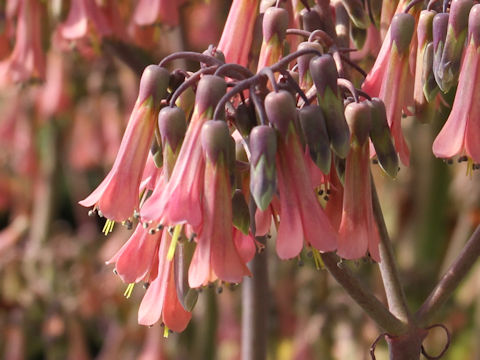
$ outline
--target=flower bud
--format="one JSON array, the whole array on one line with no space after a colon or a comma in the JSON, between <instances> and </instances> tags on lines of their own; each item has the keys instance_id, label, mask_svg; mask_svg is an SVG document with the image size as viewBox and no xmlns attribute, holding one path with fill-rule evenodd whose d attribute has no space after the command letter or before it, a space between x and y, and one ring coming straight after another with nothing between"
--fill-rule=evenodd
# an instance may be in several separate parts
<instances>
[{"instance_id":1,"label":"flower bud","mask_svg":"<svg viewBox=\"0 0 480 360\"><path fill-rule=\"evenodd\" d=\"M357 102L353 102L347 105L345 109L345 116L348 126L349 126L352 139L352 144L359 146L363 146L367 142L371 128L371 108L366 100L358 103Z\"/></svg>"},{"instance_id":2,"label":"flower bud","mask_svg":"<svg viewBox=\"0 0 480 360\"><path fill-rule=\"evenodd\" d=\"M390 26L390 30L392 45L395 45L397 50L399 54L403 54L408 51L415 27L415 20L413 16L407 13L397 13L393 18Z\"/></svg>"},{"instance_id":3,"label":"flower bud","mask_svg":"<svg viewBox=\"0 0 480 360\"><path fill-rule=\"evenodd\" d=\"M146 100L151 96L152 98L154 108L159 108L161 100L166 97L169 84L170 77L170 73L164 68L157 65L148 65L144 70L140 81L139 90L139 94L136 102L142 103Z\"/></svg>"},{"instance_id":4,"label":"flower bud","mask_svg":"<svg viewBox=\"0 0 480 360\"><path fill-rule=\"evenodd\" d=\"M265 125L261 125L254 128L250 135L250 149L251 155L250 164L251 168L250 175L250 190L257 206L263 211L266 210L270 203L276 190L276 170L275 159L277 148L277 136L274 129Z\"/></svg>"},{"instance_id":5,"label":"flower bud","mask_svg":"<svg viewBox=\"0 0 480 360\"><path fill-rule=\"evenodd\" d=\"M300 123L306 144L308 147L310 155L313 161L321 170L325 174L329 173L331 166L331 154L328 135L324 116L319 106L315 105L308 105L299 110L299 117Z\"/></svg>"},{"instance_id":6,"label":"flower bud","mask_svg":"<svg viewBox=\"0 0 480 360\"><path fill-rule=\"evenodd\" d=\"M289 131L291 126L294 126L294 121L297 115L295 101L292 95L287 90L283 90L276 92L271 92L266 96L264 101L265 105L265 109L268 119L281 134L283 137L287 137Z\"/></svg>"},{"instance_id":7,"label":"flower bud","mask_svg":"<svg viewBox=\"0 0 480 360\"><path fill-rule=\"evenodd\" d=\"M176 152L183 141L186 131L187 126L186 123L186 119L184 111L178 107L170 107L168 106L161 109L159 113L158 120L158 126L163 146L169 146L172 152Z\"/></svg>"},{"instance_id":8,"label":"flower bud","mask_svg":"<svg viewBox=\"0 0 480 360\"><path fill-rule=\"evenodd\" d=\"M250 214L248 205L243 194L241 190L237 189L234 193L232 200L232 222L234 226L244 234L248 236L250 225Z\"/></svg>"},{"instance_id":9,"label":"flower bud","mask_svg":"<svg viewBox=\"0 0 480 360\"><path fill-rule=\"evenodd\" d=\"M194 308L198 298L198 292L194 289L190 288L188 282L188 270L194 253L195 247L193 242L182 241L177 244L174 257L174 277L177 295L179 302L185 310L191 312Z\"/></svg>"},{"instance_id":10,"label":"flower bud","mask_svg":"<svg viewBox=\"0 0 480 360\"><path fill-rule=\"evenodd\" d=\"M308 82L307 78L308 74L308 69L310 61L315 55L313 54L306 54L297 58L299 78L301 81L301 86L304 88L310 87L304 84ZM313 49L318 51L322 53L323 49L319 43L311 42L303 42L298 45L297 51L298 50Z\"/></svg>"},{"instance_id":11,"label":"flower bud","mask_svg":"<svg viewBox=\"0 0 480 360\"><path fill-rule=\"evenodd\" d=\"M254 110L250 104L241 103L237 107L235 113L235 124L238 130L243 137L247 137L250 133L253 128L257 125L257 122Z\"/></svg>"},{"instance_id":12,"label":"flower bud","mask_svg":"<svg viewBox=\"0 0 480 360\"><path fill-rule=\"evenodd\" d=\"M342 4L343 4L354 26L360 29L364 29L364 30L368 27L369 23L368 19L365 12L362 2L359 0L342 0Z\"/></svg>"},{"instance_id":13,"label":"flower bud","mask_svg":"<svg viewBox=\"0 0 480 360\"><path fill-rule=\"evenodd\" d=\"M423 59L422 80L422 86L423 93L428 102L433 101L439 90L439 88L435 79L433 67L434 67L434 46L432 42L426 46L424 53Z\"/></svg>"},{"instance_id":14,"label":"flower bud","mask_svg":"<svg viewBox=\"0 0 480 360\"><path fill-rule=\"evenodd\" d=\"M443 52L448 25L448 13L440 13L434 16L433 23L433 50L434 54L433 63L433 68L434 74L437 84L441 84L441 79L439 76L440 69Z\"/></svg>"},{"instance_id":15,"label":"flower bud","mask_svg":"<svg viewBox=\"0 0 480 360\"><path fill-rule=\"evenodd\" d=\"M226 92L226 83L224 79L220 77L212 75L204 75L198 83L196 94L195 103L198 108L198 113L201 114L208 110L212 112L211 116L213 116L213 112L217 104Z\"/></svg>"},{"instance_id":16,"label":"flower bud","mask_svg":"<svg viewBox=\"0 0 480 360\"><path fill-rule=\"evenodd\" d=\"M469 16L468 28L469 38L469 42L473 42L474 46L479 47L480 45L480 5L476 4L471 10Z\"/></svg>"},{"instance_id":17,"label":"flower bud","mask_svg":"<svg viewBox=\"0 0 480 360\"><path fill-rule=\"evenodd\" d=\"M348 126L345 119L343 103L339 91L337 84L338 74L336 66L332 57L328 55L312 58L309 68L311 75L317 90L318 103L325 117L327 129L333 151L339 156L343 158L347 156L349 149L349 143L350 135Z\"/></svg>"},{"instance_id":18,"label":"flower bud","mask_svg":"<svg viewBox=\"0 0 480 360\"><path fill-rule=\"evenodd\" d=\"M323 29L324 27L323 22L318 12L312 9L310 11L306 9L301 12L301 14L303 29L307 31L312 32L319 29Z\"/></svg>"},{"instance_id":19,"label":"flower bud","mask_svg":"<svg viewBox=\"0 0 480 360\"><path fill-rule=\"evenodd\" d=\"M440 81L438 84L443 92L448 92L451 88L457 84L463 49L467 33L467 28L470 9L473 7L473 0L452 0L450 8L450 13L448 23L448 28L445 40L445 43L439 68L438 69L437 77Z\"/></svg>"},{"instance_id":20,"label":"flower bud","mask_svg":"<svg viewBox=\"0 0 480 360\"><path fill-rule=\"evenodd\" d=\"M385 105L384 105L383 101L377 98L373 98L369 103L371 110L371 122L370 137L374 146L380 166L387 174L393 178L395 178L398 172L398 156L395 147L394 147L388 124Z\"/></svg>"},{"instance_id":21,"label":"flower bud","mask_svg":"<svg viewBox=\"0 0 480 360\"><path fill-rule=\"evenodd\" d=\"M263 27L262 25L264 41L268 42L276 35L279 42L281 43L285 38L289 20L288 19L288 13L285 9L274 7L269 7L265 12L263 16Z\"/></svg>"},{"instance_id":22,"label":"flower bud","mask_svg":"<svg viewBox=\"0 0 480 360\"><path fill-rule=\"evenodd\" d=\"M210 120L205 122L202 128L201 135L201 144L207 159L213 163L221 162L225 165L229 165L232 155L234 156L234 148L233 150L233 154L230 148L232 139L229 132L228 126L225 121L219 120Z\"/></svg>"}]
</instances>

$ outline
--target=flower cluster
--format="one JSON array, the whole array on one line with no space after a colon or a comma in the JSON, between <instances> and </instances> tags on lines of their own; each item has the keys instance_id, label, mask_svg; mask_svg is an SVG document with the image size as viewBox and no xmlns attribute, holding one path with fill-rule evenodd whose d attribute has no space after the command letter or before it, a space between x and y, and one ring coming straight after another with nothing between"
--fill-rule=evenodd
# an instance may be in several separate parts
<instances>
[{"instance_id":1,"label":"flower cluster","mask_svg":"<svg viewBox=\"0 0 480 360\"><path fill-rule=\"evenodd\" d=\"M329 1L318 1L314 7L304 0L293 7L263 6L252 0L234 0L219 46L209 48L205 53L179 52L166 57L157 65L147 66L141 79L139 94L112 170L94 192L80 203L107 218L106 233L114 220L136 229L130 239L110 261L115 264L116 273L127 283L143 282L149 285L139 310L139 323L150 325L161 319L168 329L181 332L189 321L198 289L213 282L235 284L251 274L247 264L262 247L255 237L273 234L277 254L282 260L299 257L304 248L319 260L322 252L335 252L344 259L370 258L381 262L379 247L380 238L372 208L370 164L373 156L386 174L395 178L399 169L399 160L408 167L409 149L402 128L402 116L412 114L421 114L446 102L442 95L458 89L450 116L433 145L434 155L444 158L466 155L472 164L480 162L480 150L478 139L480 102L476 91L479 59L480 7L471 0L453 0L449 8L436 14L434 1L423 11L419 1L399 1L396 8L385 5L383 11L369 4L370 22L360 1L345 1L335 5L333 19ZM350 40L363 49L364 54L379 52L374 65L358 89L349 79L351 70L363 70L350 59ZM166 70L171 61L179 58L200 62L200 70L194 72ZM254 20L261 10L263 43L254 44ZM146 12L141 1L134 18L141 22L155 16ZM381 49L375 42L383 33L375 27L381 20L388 23ZM349 35L337 30L342 26L350 28Z\"/></svg>"}]
</instances>

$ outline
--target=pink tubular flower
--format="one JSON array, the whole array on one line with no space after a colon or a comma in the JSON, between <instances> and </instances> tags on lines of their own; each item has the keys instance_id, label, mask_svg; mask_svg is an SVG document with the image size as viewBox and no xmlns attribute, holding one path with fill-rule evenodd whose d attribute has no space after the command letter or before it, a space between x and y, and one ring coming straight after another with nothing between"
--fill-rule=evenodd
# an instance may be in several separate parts
<instances>
[{"instance_id":1,"label":"pink tubular flower","mask_svg":"<svg viewBox=\"0 0 480 360\"><path fill-rule=\"evenodd\" d=\"M128 219L138 207L139 188L153 135L156 117L161 100L166 94L169 78L168 71L155 65L150 65L145 69L141 79L139 95L128 124L112 169L104 180L90 196L79 203L87 207L94 205L106 218L116 221L122 221Z\"/></svg>"},{"instance_id":2,"label":"pink tubular flower","mask_svg":"<svg viewBox=\"0 0 480 360\"><path fill-rule=\"evenodd\" d=\"M43 79L45 74L45 58L42 50L41 39L42 32L41 22L41 18L43 10L39 0L22 0L18 5L18 15L16 31L16 42L13 50L9 57L0 63L0 84L6 84L26 81L30 78L38 78Z\"/></svg>"},{"instance_id":3,"label":"pink tubular flower","mask_svg":"<svg viewBox=\"0 0 480 360\"><path fill-rule=\"evenodd\" d=\"M135 23L140 26L151 25L157 22L161 22L171 26L175 26L178 25L179 19L179 14L178 9L186 0L140 0L135 9L133 18Z\"/></svg>"},{"instance_id":4,"label":"pink tubular flower","mask_svg":"<svg viewBox=\"0 0 480 360\"><path fill-rule=\"evenodd\" d=\"M362 86L362 90L373 96L377 96L384 101L387 111L387 118L394 140L396 149L403 164L409 166L409 150L404 138L401 127L402 109L406 109L410 89L409 85L409 47L412 37L415 25L415 20L412 15L404 13L400 13L394 16L390 28L376 62L374 66Z\"/></svg>"},{"instance_id":5,"label":"pink tubular flower","mask_svg":"<svg viewBox=\"0 0 480 360\"><path fill-rule=\"evenodd\" d=\"M250 255L242 249L242 255L240 255L233 238L232 211L232 194L230 182L230 169L233 161L234 143L228 131L228 127L224 121L209 121L202 127L201 141L205 156L206 167L204 179L205 191L203 201L203 209L205 221L198 235L196 247L189 270L188 277L190 288L199 287L217 279L232 283L239 283L244 276L252 276L247 267L245 261Z\"/></svg>"},{"instance_id":6,"label":"pink tubular flower","mask_svg":"<svg viewBox=\"0 0 480 360\"><path fill-rule=\"evenodd\" d=\"M281 58L283 50L283 43L288 25L289 18L288 13L285 9L273 7L271 7L266 10L264 14L262 28L263 36L263 40L257 67L258 71L260 71L265 67L276 62Z\"/></svg>"},{"instance_id":7,"label":"pink tubular flower","mask_svg":"<svg viewBox=\"0 0 480 360\"><path fill-rule=\"evenodd\" d=\"M257 17L259 4L259 0L234 0L231 7L220 41L217 48L221 50L225 56L226 62L239 64L243 66L247 66L255 21Z\"/></svg>"},{"instance_id":8,"label":"pink tubular flower","mask_svg":"<svg viewBox=\"0 0 480 360\"><path fill-rule=\"evenodd\" d=\"M292 258L299 254L303 246L304 238L306 243L321 251L332 251L336 249L337 243L337 235L317 200L304 159L304 154L293 121L296 115L295 103L290 93L282 90L277 93L269 93L265 99L265 106L268 118L280 132L276 161L278 177L278 187L280 195L280 223L276 243L277 254L282 259Z\"/></svg>"},{"instance_id":9,"label":"pink tubular flower","mask_svg":"<svg viewBox=\"0 0 480 360\"><path fill-rule=\"evenodd\" d=\"M153 203L153 212L141 211L142 220L149 221L157 221L165 225L171 225L183 223L189 223L196 232L200 229L202 222L203 176L205 168L200 141L200 135L201 129L206 120L213 115L214 108L226 90L226 83L221 77L206 75L199 81L196 94L195 107L185 138L169 180L162 192L158 194L158 200Z\"/></svg>"},{"instance_id":10,"label":"pink tubular flower","mask_svg":"<svg viewBox=\"0 0 480 360\"><path fill-rule=\"evenodd\" d=\"M346 160L342 218L339 229L338 249L337 254L346 259L358 259L364 257L368 252L375 261L380 261L378 245L380 240L374 219L372 204L370 176L370 160L368 136L371 124L370 113L370 106L364 101L363 103L350 103L344 111L352 133L351 148Z\"/></svg>"},{"instance_id":11,"label":"pink tubular flower","mask_svg":"<svg viewBox=\"0 0 480 360\"><path fill-rule=\"evenodd\" d=\"M450 158L454 156L464 154L473 159L474 163L480 163L480 90L479 86L480 82L480 55L478 51L480 44L480 5L476 4L470 11L468 29L468 45L464 57L460 73L457 91L451 112L445 124L435 140L433 144L433 152L437 157L444 158Z\"/></svg>"},{"instance_id":12,"label":"pink tubular flower","mask_svg":"<svg viewBox=\"0 0 480 360\"><path fill-rule=\"evenodd\" d=\"M161 318L164 324L170 329L177 332L183 331L186 327L191 318L191 313L185 310L178 299L175 285L174 272L174 262L166 257L168 253L172 239L167 231L164 231L158 251L158 273L156 277L150 284L139 308L138 319L139 324L149 326L154 324Z\"/></svg>"},{"instance_id":13,"label":"pink tubular flower","mask_svg":"<svg viewBox=\"0 0 480 360\"><path fill-rule=\"evenodd\" d=\"M101 36L106 36L111 34L111 29L107 19L97 6L95 0L72 0L67 18L59 27L60 36L67 40L72 40L79 39L87 35L89 28L90 24L96 32Z\"/></svg>"},{"instance_id":14,"label":"pink tubular flower","mask_svg":"<svg viewBox=\"0 0 480 360\"><path fill-rule=\"evenodd\" d=\"M156 232L153 234L149 234L148 229L143 228L142 224L138 224L134 232L129 239L115 255L111 259L107 261L107 264L115 263L115 268L116 272L125 283L136 283L147 278L154 264L155 255L158 251L161 236L161 232Z\"/></svg>"}]
</instances>

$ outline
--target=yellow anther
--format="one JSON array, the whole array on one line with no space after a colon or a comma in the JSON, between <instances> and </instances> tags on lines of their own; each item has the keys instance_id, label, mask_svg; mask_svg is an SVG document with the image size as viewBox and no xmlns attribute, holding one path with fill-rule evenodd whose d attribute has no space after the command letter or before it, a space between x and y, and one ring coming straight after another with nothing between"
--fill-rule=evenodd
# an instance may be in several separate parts
<instances>
[{"instance_id":1,"label":"yellow anther","mask_svg":"<svg viewBox=\"0 0 480 360\"><path fill-rule=\"evenodd\" d=\"M133 291L135 284L136 283L130 283L127 287L124 293L124 295L127 299L130 298L131 295Z\"/></svg>"},{"instance_id":2,"label":"yellow anther","mask_svg":"<svg viewBox=\"0 0 480 360\"><path fill-rule=\"evenodd\" d=\"M169 336L169 329L165 324L164 326L164 331L163 336L164 338L168 338Z\"/></svg>"},{"instance_id":3,"label":"yellow anther","mask_svg":"<svg viewBox=\"0 0 480 360\"><path fill-rule=\"evenodd\" d=\"M323 260L320 253L317 249L313 248L312 249L313 256L315 263L315 267L316 265L317 270L323 270L325 267Z\"/></svg>"},{"instance_id":4,"label":"yellow anther","mask_svg":"<svg viewBox=\"0 0 480 360\"><path fill-rule=\"evenodd\" d=\"M112 233L115 223L115 221L108 219L106 221L102 231L105 235L106 237L111 231Z\"/></svg>"}]
</instances>

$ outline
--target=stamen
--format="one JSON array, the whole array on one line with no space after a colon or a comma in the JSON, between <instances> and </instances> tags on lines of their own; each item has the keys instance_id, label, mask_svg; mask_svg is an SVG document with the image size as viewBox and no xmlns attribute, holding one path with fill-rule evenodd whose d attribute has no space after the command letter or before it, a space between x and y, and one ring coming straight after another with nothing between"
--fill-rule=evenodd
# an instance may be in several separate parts
<instances>
[{"instance_id":1,"label":"stamen","mask_svg":"<svg viewBox=\"0 0 480 360\"><path fill-rule=\"evenodd\" d=\"M165 324L164 329L163 337L165 338L168 338L169 336L169 329Z\"/></svg>"},{"instance_id":2,"label":"stamen","mask_svg":"<svg viewBox=\"0 0 480 360\"><path fill-rule=\"evenodd\" d=\"M124 296L128 299L129 299L133 291L135 284L136 283L130 283L127 287L124 293Z\"/></svg>"},{"instance_id":3,"label":"stamen","mask_svg":"<svg viewBox=\"0 0 480 360\"><path fill-rule=\"evenodd\" d=\"M473 175L474 165L473 159L469 157L467 162L467 166L466 175L472 178Z\"/></svg>"},{"instance_id":4,"label":"stamen","mask_svg":"<svg viewBox=\"0 0 480 360\"><path fill-rule=\"evenodd\" d=\"M88 212L88 216L91 217L95 215L95 210L91 209L93 210L89 210Z\"/></svg>"},{"instance_id":5,"label":"stamen","mask_svg":"<svg viewBox=\"0 0 480 360\"><path fill-rule=\"evenodd\" d=\"M105 235L106 237L111 231L112 233L115 223L115 221L108 219L106 221L102 231Z\"/></svg>"},{"instance_id":6,"label":"stamen","mask_svg":"<svg viewBox=\"0 0 480 360\"><path fill-rule=\"evenodd\" d=\"M312 247L313 256L315 264L317 270L321 270L325 269L325 266L322 257L321 259L321 255L318 250Z\"/></svg>"},{"instance_id":7,"label":"stamen","mask_svg":"<svg viewBox=\"0 0 480 360\"><path fill-rule=\"evenodd\" d=\"M168 250L167 256L167 260L170 261L173 259L177 243L182 229L182 225L176 225L174 229L174 230L172 238L169 249Z\"/></svg>"}]
</instances>

